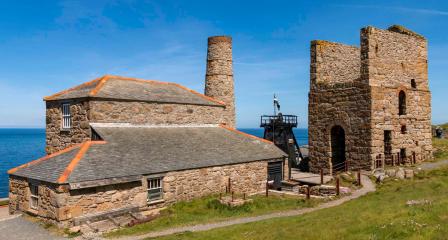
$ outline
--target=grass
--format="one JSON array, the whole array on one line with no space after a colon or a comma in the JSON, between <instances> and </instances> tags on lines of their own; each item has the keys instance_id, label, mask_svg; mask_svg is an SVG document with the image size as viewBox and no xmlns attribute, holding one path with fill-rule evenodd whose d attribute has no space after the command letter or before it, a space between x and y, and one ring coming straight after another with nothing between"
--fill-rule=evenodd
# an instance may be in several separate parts
<instances>
[{"instance_id":1,"label":"grass","mask_svg":"<svg viewBox=\"0 0 448 240\"><path fill-rule=\"evenodd\" d=\"M440 160L448 159L448 139L443 139L433 138L433 150L434 159L435 161Z\"/></svg>"},{"instance_id":2,"label":"grass","mask_svg":"<svg viewBox=\"0 0 448 240\"><path fill-rule=\"evenodd\" d=\"M448 168L437 170L428 173L424 172L417 174L413 180L390 180L379 186L377 191L360 198L332 208L316 211L302 216L274 219L248 224L239 225L203 232L181 234L160 238L161 240L182 239L229 239L233 240L242 239L344 239L441 239L445 239L448 234ZM431 204L407 206L407 200L430 200Z\"/></svg>"},{"instance_id":3,"label":"grass","mask_svg":"<svg viewBox=\"0 0 448 240\"><path fill-rule=\"evenodd\" d=\"M277 211L295 209L305 207L312 207L322 200L314 200L306 201L302 198L291 196L284 196L271 194L267 199L265 196L258 195L251 197L253 201L242 206L232 208L222 204L218 201L216 196L207 197L187 202L180 202L173 205L162 211L160 217L150 222L141 224L131 227L123 228L103 235L110 238L131 235L136 235L178 226L192 225L202 223L215 222L234 218L259 215Z\"/></svg>"},{"instance_id":4,"label":"grass","mask_svg":"<svg viewBox=\"0 0 448 240\"><path fill-rule=\"evenodd\" d=\"M2 200L4 201L0 201L0 206L5 206L9 204L9 201L7 200Z\"/></svg>"}]
</instances>

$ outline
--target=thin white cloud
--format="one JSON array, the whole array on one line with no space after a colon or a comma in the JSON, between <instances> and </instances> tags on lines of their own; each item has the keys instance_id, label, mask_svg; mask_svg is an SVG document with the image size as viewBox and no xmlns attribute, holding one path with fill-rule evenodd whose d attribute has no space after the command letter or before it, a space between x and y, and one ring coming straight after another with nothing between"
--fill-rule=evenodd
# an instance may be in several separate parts
<instances>
[{"instance_id":1,"label":"thin white cloud","mask_svg":"<svg viewBox=\"0 0 448 240\"><path fill-rule=\"evenodd\" d=\"M435 9L417 8L399 7L391 6L387 6L367 5L348 5L342 4L340 5L338 4L333 6L342 7L363 8L375 9L379 9L397 11L414 13L419 14L429 15L448 16L448 11L444 11Z\"/></svg>"}]
</instances>

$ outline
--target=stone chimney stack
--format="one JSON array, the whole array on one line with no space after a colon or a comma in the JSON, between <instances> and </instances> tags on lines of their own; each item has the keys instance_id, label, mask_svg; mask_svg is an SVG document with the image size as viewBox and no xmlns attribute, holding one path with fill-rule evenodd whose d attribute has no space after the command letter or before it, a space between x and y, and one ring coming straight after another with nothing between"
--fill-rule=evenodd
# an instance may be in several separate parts
<instances>
[{"instance_id":1,"label":"stone chimney stack","mask_svg":"<svg viewBox=\"0 0 448 240\"><path fill-rule=\"evenodd\" d=\"M205 95L225 103L226 107L224 112L223 121L229 128L235 128L236 123L235 108L234 85L232 59L232 38L228 36L214 36L208 38L207 66L206 70L205 89Z\"/></svg>"}]
</instances>

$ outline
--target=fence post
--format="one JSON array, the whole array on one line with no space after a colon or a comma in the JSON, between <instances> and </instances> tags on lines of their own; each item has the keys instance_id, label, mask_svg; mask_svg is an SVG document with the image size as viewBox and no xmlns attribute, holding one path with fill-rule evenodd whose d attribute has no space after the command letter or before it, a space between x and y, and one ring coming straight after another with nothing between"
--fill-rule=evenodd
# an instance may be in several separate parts
<instances>
[{"instance_id":1,"label":"fence post","mask_svg":"<svg viewBox=\"0 0 448 240\"><path fill-rule=\"evenodd\" d=\"M412 158L414 159L412 159L413 163L411 164L416 164L416 154L414 150L413 154Z\"/></svg>"},{"instance_id":2,"label":"fence post","mask_svg":"<svg viewBox=\"0 0 448 240\"><path fill-rule=\"evenodd\" d=\"M246 193L243 193L243 200L246 200Z\"/></svg>"},{"instance_id":3,"label":"fence post","mask_svg":"<svg viewBox=\"0 0 448 240\"><path fill-rule=\"evenodd\" d=\"M320 179L321 185L324 183L324 179L323 170L321 167L320 172Z\"/></svg>"},{"instance_id":4,"label":"fence post","mask_svg":"<svg viewBox=\"0 0 448 240\"><path fill-rule=\"evenodd\" d=\"M229 176L228 181L228 190L230 194L231 191L231 180Z\"/></svg>"},{"instance_id":5,"label":"fence post","mask_svg":"<svg viewBox=\"0 0 448 240\"><path fill-rule=\"evenodd\" d=\"M266 197L268 197L268 193L269 189L268 181L266 181L266 194L265 192Z\"/></svg>"},{"instance_id":6,"label":"fence post","mask_svg":"<svg viewBox=\"0 0 448 240\"><path fill-rule=\"evenodd\" d=\"M340 181L339 176L336 176L336 195L339 196L340 194Z\"/></svg>"},{"instance_id":7,"label":"fence post","mask_svg":"<svg viewBox=\"0 0 448 240\"><path fill-rule=\"evenodd\" d=\"M231 195L231 200L233 203L234 199L234 192L232 190Z\"/></svg>"},{"instance_id":8,"label":"fence post","mask_svg":"<svg viewBox=\"0 0 448 240\"><path fill-rule=\"evenodd\" d=\"M306 187L306 199L310 199L310 187L308 184Z\"/></svg>"}]
</instances>

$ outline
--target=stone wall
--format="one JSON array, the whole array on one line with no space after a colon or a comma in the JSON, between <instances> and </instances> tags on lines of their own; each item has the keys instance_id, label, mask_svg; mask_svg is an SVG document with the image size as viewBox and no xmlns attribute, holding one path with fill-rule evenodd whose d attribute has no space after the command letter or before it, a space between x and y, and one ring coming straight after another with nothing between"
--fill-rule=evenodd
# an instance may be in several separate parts
<instances>
[{"instance_id":1,"label":"stone wall","mask_svg":"<svg viewBox=\"0 0 448 240\"><path fill-rule=\"evenodd\" d=\"M332 168L331 129L335 126L340 126L345 130L346 146L346 160L351 168L355 169L360 168L370 169L371 165L369 155L363 153L368 153L370 133L368 126L370 117L370 109L369 105L370 93L368 86L360 81L360 50L356 47L324 41L311 41L310 81L309 106L308 108L309 114L309 145L310 167L312 172L318 172L321 167L325 173L329 173Z\"/></svg>"},{"instance_id":2,"label":"stone wall","mask_svg":"<svg viewBox=\"0 0 448 240\"><path fill-rule=\"evenodd\" d=\"M345 141L346 161L351 169L356 169L360 168L367 169L371 169L371 161L369 153L370 139L370 109L369 100L370 90L365 86L358 83L348 83L336 86L320 86L309 93L309 126L308 130L309 138L309 147L310 167L312 172L318 172L320 168L323 168L325 173L329 173L332 168L331 129L335 126L339 126L343 128L345 132Z\"/></svg>"},{"instance_id":3,"label":"stone wall","mask_svg":"<svg viewBox=\"0 0 448 240\"><path fill-rule=\"evenodd\" d=\"M91 133L90 122L107 123L155 124L219 124L227 122L224 112L226 107L220 106L212 106L162 103L134 102L134 101L73 100L69 101L48 101L46 113L46 151L48 155L71 146L91 139ZM72 126L69 130L62 129L62 114L61 105L64 103L70 103Z\"/></svg>"},{"instance_id":4,"label":"stone wall","mask_svg":"<svg viewBox=\"0 0 448 240\"><path fill-rule=\"evenodd\" d=\"M97 187L84 189L72 190L67 195L66 208L69 209L67 219L78 217L87 214L104 212L128 206L134 206L145 207L147 202L147 197L146 188L142 185L142 181L134 182L119 184Z\"/></svg>"},{"instance_id":5,"label":"stone wall","mask_svg":"<svg viewBox=\"0 0 448 240\"><path fill-rule=\"evenodd\" d=\"M259 161L250 163L231 165L181 171L167 173L163 179L164 199L167 204L182 200L190 200L199 197L222 192L225 192L230 177L231 191L238 193L254 193L264 191L265 189L267 177L267 161Z\"/></svg>"},{"instance_id":6,"label":"stone wall","mask_svg":"<svg viewBox=\"0 0 448 240\"><path fill-rule=\"evenodd\" d=\"M102 101L92 100L90 104L91 109L90 122L106 123L121 123L144 124L219 124L224 122L225 120L223 116L224 107L218 106L189 105L183 104L154 103L142 102L118 101Z\"/></svg>"},{"instance_id":7,"label":"stone wall","mask_svg":"<svg viewBox=\"0 0 448 240\"><path fill-rule=\"evenodd\" d=\"M392 152L396 153L405 148L408 159L415 153L417 162L432 158L431 123L431 96L428 88L426 40L420 36L395 32L396 30L382 30L371 27L361 29L361 42L360 53L356 54L357 48L321 41L312 41L311 50L309 109L309 150L312 171L316 171L320 168L330 169L332 152L331 145L331 128L337 124L345 130L346 143L345 155L350 168L362 168L367 170L374 167L374 160L380 154L384 155L384 130L390 130L392 134ZM406 115L399 115L398 93L403 90L406 95ZM402 126L406 126L406 131L402 133ZM411 82L415 82L416 86L412 86Z\"/></svg>"},{"instance_id":8,"label":"stone wall","mask_svg":"<svg viewBox=\"0 0 448 240\"><path fill-rule=\"evenodd\" d=\"M144 176L141 181L110 185L83 189L69 190L67 185L53 185L38 181L39 187L39 206L37 211L29 208L30 193L28 180L23 178L10 176L9 210L12 214L18 211L27 212L64 227L71 226L74 218L88 214L100 213L128 206L137 206L144 210L166 206L182 200L188 200L217 193L225 192L230 177L231 191L238 193L257 193L265 190L267 175L267 161L255 162L188 170L171 172L166 173L163 177L163 200L156 204L147 204L147 182Z\"/></svg>"},{"instance_id":9,"label":"stone wall","mask_svg":"<svg viewBox=\"0 0 448 240\"><path fill-rule=\"evenodd\" d=\"M9 212L13 214L19 211L22 212L26 212L40 217L51 222L55 222L58 220L64 220L63 216L66 215L67 209L64 209L66 192L63 187L59 187L55 185L37 181L34 184L38 185L38 206L37 210L30 208L30 196L29 181L25 178L10 176L9 187Z\"/></svg>"},{"instance_id":10,"label":"stone wall","mask_svg":"<svg viewBox=\"0 0 448 240\"><path fill-rule=\"evenodd\" d=\"M91 132L89 124L89 117L90 111L89 102L84 100L72 100L68 101L46 101L46 151L48 155L84 141L91 139ZM70 109L72 124L71 130L62 130L62 111L61 107L63 103L71 103Z\"/></svg>"},{"instance_id":11,"label":"stone wall","mask_svg":"<svg viewBox=\"0 0 448 240\"><path fill-rule=\"evenodd\" d=\"M207 64L205 82L205 95L224 102L226 105L225 111L223 113L224 122L229 126L227 127L235 128L236 124L235 105L234 86L232 54L232 40L230 37L222 36L217 36L215 37L210 37L208 41Z\"/></svg>"},{"instance_id":12,"label":"stone wall","mask_svg":"<svg viewBox=\"0 0 448 240\"><path fill-rule=\"evenodd\" d=\"M374 132L372 136L372 154L375 158L378 154L384 154L384 130L392 130L392 150L394 154L399 153L401 149L406 149L407 161L409 161L415 151L417 163L432 158L431 119L431 97L428 86L427 59L427 44L425 38L369 27L361 30L361 43L363 51L368 58L364 62L369 84L372 90L372 118L371 127ZM400 90L406 94L406 115L399 115L398 110L399 106L398 97ZM416 83L415 89L411 83L412 78ZM400 132L403 125L406 129L405 133Z\"/></svg>"},{"instance_id":13,"label":"stone wall","mask_svg":"<svg viewBox=\"0 0 448 240\"><path fill-rule=\"evenodd\" d=\"M360 78L360 49L354 46L350 46L342 44L319 40L311 41L311 64L310 68L311 85L320 84L332 85L338 83L352 82Z\"/></svg>"}]
</instances>

